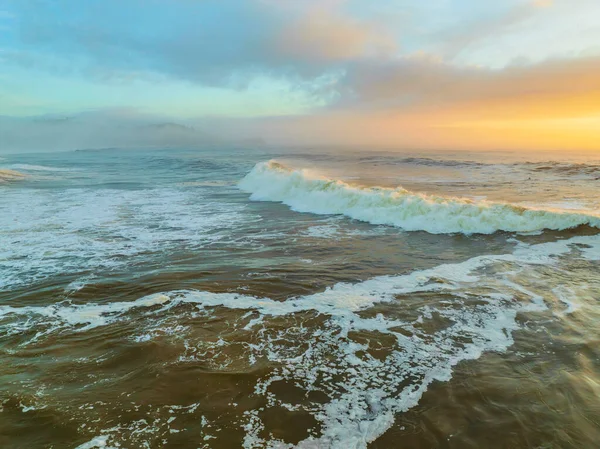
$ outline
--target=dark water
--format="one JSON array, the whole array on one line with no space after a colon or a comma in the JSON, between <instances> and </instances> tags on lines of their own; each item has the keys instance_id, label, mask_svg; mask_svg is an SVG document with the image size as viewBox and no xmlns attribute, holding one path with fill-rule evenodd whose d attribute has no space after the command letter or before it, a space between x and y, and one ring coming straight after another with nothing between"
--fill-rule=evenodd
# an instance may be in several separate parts
<instances>
[{"instance_id":1,"label":"dark water","mask_svg":"<svg viewBox=\"0 0 600 449\"><path fill-rule=\"evenodd\" d=\"M599 162L586 156L559 160L556 155L472 154L409 154L299 151L285 152L233 148L196 151L99 151L3 156L0 164L0 272L0 448L286 448L594 448L600 440L600 308L600 237L597 231ZM273 158L289 168L258 165ZM385 190L400 185L412 192ZM237 184L251 171L243 190Z\"/></svg>"}]
</instances>

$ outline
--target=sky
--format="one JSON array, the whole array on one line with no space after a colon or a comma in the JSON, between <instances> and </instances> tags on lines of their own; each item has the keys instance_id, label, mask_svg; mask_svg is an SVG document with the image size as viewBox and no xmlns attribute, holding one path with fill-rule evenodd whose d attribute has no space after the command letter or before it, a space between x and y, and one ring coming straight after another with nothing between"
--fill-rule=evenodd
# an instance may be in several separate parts
<instances>
[{"instance_id":1,"label":"sky","mask_svg":"<svg viewBox=\"0 0 600 449\"><path fill-rule=\"evenodd\" d=\"M347 144L392 148L487 149L578 149L600 152L600 0L428 0L0 0L0 101L1 131L14 145L18 126L62 117L85 122L88 132L97 123L178 123L224 135L263 139L274 144L342 145Z\"/></svg>"}]
</instances>

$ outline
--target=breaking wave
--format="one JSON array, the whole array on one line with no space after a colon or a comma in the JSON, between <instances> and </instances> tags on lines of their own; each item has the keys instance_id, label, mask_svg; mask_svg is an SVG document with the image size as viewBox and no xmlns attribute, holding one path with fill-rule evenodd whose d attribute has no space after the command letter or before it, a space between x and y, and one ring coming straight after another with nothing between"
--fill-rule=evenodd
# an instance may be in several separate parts
<instances>
[{"instance_id":1,"label":"breaking wave","mask_svg":"<svg viewBox=\"0 0 600 449\"><path fill-rule=\"evenodd\" d=\"M313 174L307 170L293 170L272 160L258 164L238 183L241 189L252 194L251 200L282 202L297 211L319 214L336 214L371 223L398 227L408 231L424 231L434 234L459 233L470 234L491 234L498 231L517 232L534 232L544 230L563 230L586 225L600 229L600 215L595 212L577 213L561 210L527 208L513 204L436 196L413 192L400 188L368 188L351 185L339 180L329 179Z\"/></svg>"}]
</instances>

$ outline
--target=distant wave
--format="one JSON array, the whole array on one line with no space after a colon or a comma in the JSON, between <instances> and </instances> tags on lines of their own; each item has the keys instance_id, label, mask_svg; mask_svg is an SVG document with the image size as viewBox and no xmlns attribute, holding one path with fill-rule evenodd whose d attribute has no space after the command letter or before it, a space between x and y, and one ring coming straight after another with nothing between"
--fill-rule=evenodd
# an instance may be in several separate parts
<instances>
[{"instance_id":1,"label":"distant wave","mask_svg":"<svg viewBox=\"0 0 600 449\"><path fill-rule=\"evenodd\" d=\"M465 168L506 167L521 169L532 172L543 172L566 176L575 176L580 175L600 177L600 163L575 163L559 161L553 161L501 163L487 163L468 160L444 159L438 159L426 157L410 157L402 158L382 156L365 156L359 161L376 165L388 165L392 164L405 165L414 165L432 167Z\"/></svg>"},{"instance_id":2,"label":"distant wave","mask_svg":"<svg viewBox=\"0 0 600 449\"><path fill-rule=\"evenodd\" d=\"M375 156L368 156L360 159L361 162L373 163L374 165L383 164L387 165L392 164L404 164L428 166L455 167L481 167L489 165L489 164L479 162L463 160L437 159L426 157L409 157L403 158Z\"/></svg>"},{"instance_id":3,"label":"distant wave","mask_svg":"<svg viewBox=\"0 0 600 449\"><path fill-rule=\"evenodd\" d=\"M408 231L424 231L435 234L457 233L472 234L491 234L498 231L519 232L533 232L546 229L561 230L578 227L584 225L600 228L600 215L595 213L578 213L561 210L526 208L518 205L483 201L474 201L463 198L448 198L411 192L402 188L367 188L351 185L339 180L329 179L314 175L306 170L294 170L273 161L259 163L240 181L239 186L242 190L252 193L251 200L282 202L297 211L319 214L339 214L369 223L395 226Z\"/></svg>"},{"instance_id":4,"label":"distant wave","mask_svg":"<svg viewBox=\"0 0 600 449\"><path fill-rule=\"evenodd\" d=\"M24 174L14 170L4 169L0 169L0 183L4 183L13 181L17 181L22 179L26 177Z\"/></svg>"},{"instance_id":5,"label":"distant wave","mask_svg":"<svg viewBox=\"0 0 600 449\"><path fill-rule=\"evenodd\" d=\"M71 169L46 166L41 165L19 164L15 164L10 167L17 170L30 171L34 171L57 172L63 172L72 171Z\"/></svg>"},{"instance_id":6,"label":"distant wave","mask_svg":"<svg viewBox=\"0 0 600 449\"><path fill-rule=\"evenodd\" d=\"M576 175L588 175L600 177L600 165L588 163L573 163L553 161L549 161L547 162L528 162L524 164L530 170L536 172L547 172L555 174L571 176Z\"/></svg>"}]
</instances>

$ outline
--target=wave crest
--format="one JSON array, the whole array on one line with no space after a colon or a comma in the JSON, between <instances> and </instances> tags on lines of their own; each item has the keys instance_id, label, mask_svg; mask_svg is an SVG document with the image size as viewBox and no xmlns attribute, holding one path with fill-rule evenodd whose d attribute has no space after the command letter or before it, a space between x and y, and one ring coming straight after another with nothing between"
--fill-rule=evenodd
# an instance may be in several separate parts
<instances>
[{"instance_id":1,"label":"wave crest","mask_svg":"<svg viewBox=\"0 0 600 449\"><path fill-rule=\"evenodd\" d=\"M377 165L401 165L405 164L421 166L466 169L475 169L501 167L512 169L519 169L535 173L549 173L558 176L563 176L567 177L576 176L590 176L599 179L600 173L600 164L592 162L587 163L579 162L554 161L522 162L514 162L494 163L478 162L471 160L445 159L439 159L428 157L413 157L399 158L388 156L367 156L360 158L361 162Z\"/></svg>"},{"instance_id":2,"label":"wave crest","mask_svg":"<svg viewBox=\"0 0 600 449\"><path fill-rule=\"evenodd\" d=\"M18 170L28 171L32 171L39 172L39 171L46 172L68 172L73 170L66 168L53 167L41 165L23 164L15 164L11 167Z\"/></svg>"},{"instance_id":3,"label":"wave crest","mask_svg":"<svg viewBox=\"0 0 600 449\"><path fill-rule=\"evenodd\" d=\"M571 163L552 161L547 162L533 163L530 162L525 164L531 171L538 172L549 172L557 175L572 176L577 176L581 175L588 176L594 176L598 178L600 175L600 166L596 164L576 163Z\"/></svg>"},{"instance_id":4,"label":"wave crest","mask_svg":"<svg viewBox=\"0 0 600 449\"><path fill-rule=\"evenodd\" d=\"M344 215L351 218L375 224L390 225L409 231L424 231L435 234L459 233L468 234L491 234L498 231L517 232L533 232L546 229L563 230L584 225L600 228L600 216L593 213L576 213L558 210L533 209L513 204L471 200L464 198L449 198L412 192L401 188L368 188L350 185L342 181L317 176L306 170L294 170L274 161L258 163L240 182L238 187L251 194L251 200L281 202L300 212Z\"/></svg>"}]
</instances>

